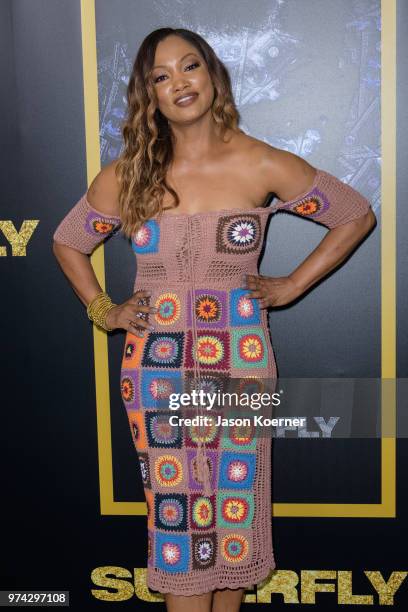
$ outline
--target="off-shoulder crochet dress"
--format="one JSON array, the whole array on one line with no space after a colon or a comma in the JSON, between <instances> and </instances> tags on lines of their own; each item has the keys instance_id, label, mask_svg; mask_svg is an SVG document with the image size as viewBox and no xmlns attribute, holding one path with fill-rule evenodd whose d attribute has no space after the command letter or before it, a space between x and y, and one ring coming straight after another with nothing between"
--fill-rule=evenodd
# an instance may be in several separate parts
<instances>
[{"instance_id":1,"label":"off-shoulder crochet dress","mask_svg":"<svg viewBox=\"0 0 408 612\"><path fill-rule=\"evenodd\" d=\"M133 290L150 290L151 296L140 302L159 308L156 314L142 315L155 326L141 338L128 332L125 339L120 379L120 388L140 466L147 508L147 586L153 590L183 595L200 594L214 589L248 587L260 583L276 566L272 544L271 505L271 437L232 425L199 429L194 426L171 425L162 416L175 413L168 409L168 396L194 387L197 380L205 391L227 390L229 379L239 380L242 392L262 391L263 381L275 379L277 374L266 309L260 309L257 300L249 298L242 279L244 273L257 274L268 216L279 208L313 219L329 228L348 222L366 213L370 204L362 195L323 170L317 170L313 187L293 200L251 210L231 209L191 214L164 213L160 219L150 218L132 238L131 245L137 260L137 272ZM120 218L103 216L89 204L85 194L56 229L54 239L89 254L104 237L120 229ZM190 416L203 413L201 408L193 408ZM70 227L77 230L69 234Z\"/></svg>"}]
</instances>

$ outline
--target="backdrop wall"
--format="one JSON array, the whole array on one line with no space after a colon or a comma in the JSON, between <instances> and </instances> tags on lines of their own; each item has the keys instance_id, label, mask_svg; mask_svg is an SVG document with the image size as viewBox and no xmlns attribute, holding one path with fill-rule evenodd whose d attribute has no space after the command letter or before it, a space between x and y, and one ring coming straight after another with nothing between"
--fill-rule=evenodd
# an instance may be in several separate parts
<instances>
[{"instance_id":1,"label":"backdrop wall","mask_svg":"<svg viewBox=\"0 0 408 612\"><path fill-rule=\"evenodd\" d=\"M90 574L97 567L145 568L146 517L131 504L144 501L140 474L119 387L124 334L117 331L108 337L109 403L113 485L111 511L102 511L100 454L106 449L98 448L93 330L84 308L62 274L52 252L52 234L59 221L87 189L84 101L81 13L80 0L3 0L0 6L0 66L5 94L0 100L1 165L2 192L0 218L19 230L24 220L38 221L24 253L0 231L2 279L2 446L3 458L2 491L3 547L0 562L1 589L62 589L71 591L71 608L100 606ZM121 148L120 124L125 108L124 93L135 53L147 32L166 25L196 30L212 45L230 72L243 131L276 147L290 150L352 185L370 200L378 221L377 229L343 266L292 307L270 312L271 334L281 377L349 377L376 378L381 376L381 10L389 10L378 0L279 0L250 2L95 0L101 167L118 156ZM356 593L375 593L363 570L377 568L386 578L392 570L403 570L406 497L402 489L405 440L398 441L397 513L389 518L330 517L276 516L273 535L278 569L299 572L303 569L352 570ZM381 450L379 440L339 440L317 446L306 440L275 440L273 449L272 492L273 503L377 504L381 498ZM397 372L402 400L408 374L407 291L406 269L408 254L403 228L407 223L406 139L408 122L405 110L408 6L397 1L397 255ZM280 212L271 219L260 272L272 276L288 274L320 242L326 228ZM133 250L120 234L104 245L106 287L116 304L130 297L136 271ZM145 601L130 599L142 609L162 605L145 593ZM315 605L336 604L336 594L325 594ZM252 590L243 608L254 602L258 591ZM281 596L274 595L273 606L285 605ZM402 588L394 605L402 605Z\"/></svg>"}]
</instances>

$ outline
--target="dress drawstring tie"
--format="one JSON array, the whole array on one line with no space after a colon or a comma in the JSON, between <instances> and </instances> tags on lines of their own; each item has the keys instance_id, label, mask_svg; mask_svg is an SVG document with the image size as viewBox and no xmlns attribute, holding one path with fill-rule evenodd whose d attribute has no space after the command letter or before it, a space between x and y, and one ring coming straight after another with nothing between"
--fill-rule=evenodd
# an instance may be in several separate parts
<instances>
[{"instance_id":1,"label":"dress drawstring tie","mask_svg":"<svg viewBox=\"0 0 408 612\"><path fill-rule=\"evenodd\" d=\"M191 286L191 301L190 299L193 340L194 387L195 389L197 382L200 390L201 388L200 364L198 354L198 337L196 325L195 300L195 283L192 234L190 225L191 217L187 217L188 222L187 235L188 233L189 253L190 274ZM199 418L200 424L198 430L199 432L196 455L196 463L197 477L203 485L203 490L204 496L209 497L212 493L210 468L208 462L205 439L201 435L201 418ZM204 416L202 407L199 401L196 413L198 417Z\"/></svg>"}]
</instances>

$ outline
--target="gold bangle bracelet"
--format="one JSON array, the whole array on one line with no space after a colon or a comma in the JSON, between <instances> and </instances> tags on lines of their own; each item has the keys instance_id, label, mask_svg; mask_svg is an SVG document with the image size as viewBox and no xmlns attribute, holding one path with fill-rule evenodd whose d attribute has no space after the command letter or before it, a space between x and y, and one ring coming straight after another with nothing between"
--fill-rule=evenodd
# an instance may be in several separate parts
<instances>
[{"instance_id":1,"label":"gold bangle bracelet","mask_svg":"<svg viewBox=\"0 0 408 612\"><path fill-rule=\"evenodd\" d=\"M97 326L107 331L112 331L112 328L109 328L106 323L106 318L109 311L118 304L114 304L109 296L106 292L103 291L96 295L94 299L88 304L87 309L88 318L94 322Z\"/></svg>"}]
</instances>

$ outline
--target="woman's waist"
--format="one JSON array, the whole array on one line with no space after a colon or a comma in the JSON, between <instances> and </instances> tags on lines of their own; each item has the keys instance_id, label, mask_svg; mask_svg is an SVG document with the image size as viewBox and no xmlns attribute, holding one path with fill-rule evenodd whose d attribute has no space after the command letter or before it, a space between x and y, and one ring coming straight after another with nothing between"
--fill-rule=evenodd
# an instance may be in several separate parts
<instances>
[{"instance_id":1,"label":"woman's waist","mask_svg":"<svg viewBox=\"0 0 408 612\"><path fill-rule=\"evenodd\" d=\"M138 263L136 273L134 285L137 286L153 287L162 286L173 287L183 289L188 289L193 287L224 288L235 288L241 285L246 274L250 274L255 275L259 274L257 261L238 261L234 260L229 262L213 260L210 265L197 266L192 271L187 262L183 267L173 267L163 262Z\"/></svg>"},{"instance_id":2,"label":"woman's waist","mask_svg":"<svg viewBox=\"0 0 408 612\"><path fill-rule=\"evenodd\" d=\"M185 292L197 289L229 291L240 288L244 288L245 284L245 272L237 278L227 278L216 281L210 281L204 278L200 279L194 279L194 281L160 280L152 280L136 278L134 284L134 290L171 291L171 290ZM248 273L251 274L258 274L258 272Z\"/></svg>"}]
</instances>

